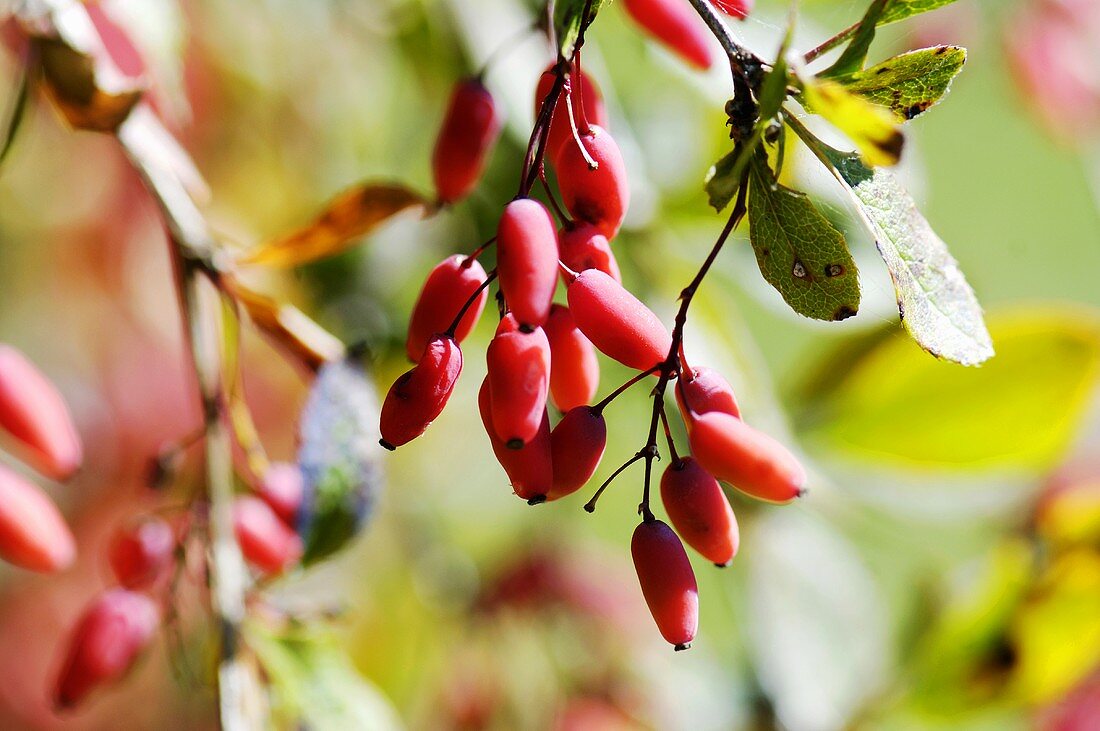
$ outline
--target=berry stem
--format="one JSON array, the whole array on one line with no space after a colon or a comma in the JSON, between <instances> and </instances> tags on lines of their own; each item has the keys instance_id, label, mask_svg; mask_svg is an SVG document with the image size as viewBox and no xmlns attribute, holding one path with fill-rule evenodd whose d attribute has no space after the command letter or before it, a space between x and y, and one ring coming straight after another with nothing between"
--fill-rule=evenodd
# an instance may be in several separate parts
<instances>
[{"instance_id":1,"label":"berry stem","mask_svg":"<svg viewBox=\"0 0 1100 731\"><path fill-rule=\"evenodd\" d=\"M811 63L822 55L830 51L839 46L854 36L859 27L859 23L857 22L828 39L813 49L805 53L803 59L806 64Z\"/></svg>"},{"instance_id":2,"label":"berry stem","mask_svg":"<svg viewBox=\"0 0 1100 731\"><path fill-rule=\"evenodd\" d=\"M604 492L620 474L630 466L644 457L643 453L639 452L632 457L622 465L610 476L605 481L596 492L593 496L582 508L587 512L592 514L595 510L596 504L598 500Z\"/></svg>"},{"instance_id":3,"label":"berry stem","mask_svg":"<svg viewBox=\"0 0 1100 731\"><path fill-rule=\"evenodd\" d=\"M660 409L660 416L670 455L673 465L681 465L681 459L676 449L670 426L667 413L663 403Z\"/></svg>"},{"instance_id":4,"label":"berry stem","mask_svg":"<svg viewBox=\"0 0 1100 731\"><path fill-rule=\"evenodd\" d=\"M551 188L550 187L545 173L545 169L540 167L539 174L539 179L541 183L553 210L561 226L568 226L572 225L572 219L564 211Z\"/></svg>"},{"instance_id":5,"label":"berry stem","mask_svg":"<svg viewBox=\"0 0 1100 731\"><path fill-rule=\"evenodd\" d=\"M461 320L477 300L480 295L497 277L497 269L493 268L488 274L485 279L474 291L460 309L448 328L443 334L453 339Z\"/></svg>"},{"instance_id":6,"label":"berry stem","mask_svg":"<svg viewBox=\"0 0 1100 731\"><path fill-rule=\"evenodd\" d=\"M604 409L620 395L632 386L642 380L660 371L663 366L662 364L658 364L646 371L640 372L627 381L598 403L592 407L593 411L596 415L601 415Z\"/></svg>"},{"instance_id":7,"label":"berry stem","mask_svg":"<svg viewBox=\"0 0 1100 731\"><path fill-rule=\"evenodd\" d=\"M709 0L688 0L722 46L728 57L735 77L740 77L749 82L754 87L753 81L765 63L761 59L743 46L722 18L716 11Z\"/></svg>"},{"instance_id":8,"label":"berry stem","mask_svg":"<svg viewBox=\"0 0 1100 731\"><path fill-rule=\"evenodd\" d=\"M495 235L475 249L467 256L462 265L464 268L469 267L471 263L475 260L490 246L496 242L497 237Z\"/></svg>"}]
</instances>

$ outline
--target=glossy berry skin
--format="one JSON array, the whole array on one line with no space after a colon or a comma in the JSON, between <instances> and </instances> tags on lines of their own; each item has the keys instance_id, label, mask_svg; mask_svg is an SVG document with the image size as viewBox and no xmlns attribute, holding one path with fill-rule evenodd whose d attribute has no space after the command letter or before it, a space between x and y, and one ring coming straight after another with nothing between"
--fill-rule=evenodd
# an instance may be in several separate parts
<instances>
[{"instance_id":1,"label":"glossy berry skin","mask_svg":"<svg viewBox=\"0 0 1100 731\"><path fill-rule=\"evenodd\" d=\"M299 535L285 524L266 502L254 496L241 496L234 501L233 510L234 532L242 554L246 561L264 574L279 574L296 563L302 556L303 546Z\"/></svg>"},{"instance_id":2,"label":"glossy berry skin","mask_svg":"<svg viewBox=\"0 0 1100 731\"><path fill-rule=\"evenodd\" d=\"M75 541L61 514L51 500L38 487L4 466L0 464L0 559L29 570L46 573L59 571L71 565L75 557Z\"/></svg>"},{"instance_id":3,"label":"glossy berry skin","mask_svg":"<svg viewBox=\"0 0 1100 731\"><path fill-rule=\"evenodd\" d=\"M802 495L807 475L798 460L781 444L773 438L751 427L736 417L716 411L694 417L689 427L689 439L693 455L707 472L753 497L774 503L786 503Z\"/></svg>"},{"instance_id":4,"label":"glossy berry skin","mask_svg":"<svg viewBox=\"0 0 1100 731\"><path fill-rule=\"evenodd\" d=\"M598 167L592 170L577 144L563 145L557 159L558 182L563 203L573 217L593 225L610 240L618 233L629 205L630 191L624 162L620 150L609 132L596 125L590 125L588 131L581 135L581 142Z\"/></svg>"},{"instance_id":5,"label":"glossy berry skin","mask_svg":"<svg viewBox=\"0 0 1100 731\"><path fill-rule=\"evenodd\" d=\"M742 20L747 17L754 7L754 0L710 0L715 7L728 15Z\"/></svg>"},{"instance_id":6,"label":"glossy berry skin","mask_svg":"<svg viewBox=\"0 0 1100 731\"><path fill-rule=\"evenodd\" d=\"M89 606L79 621L68 646L67 657L54 691L54 704L59 709L72 708L98 687L117 682L125 676L154 638L161 621L160 612L154 600L144 594L120 588L106 591Z\"/></svg>"},{"instance_id":7,"label":"glossy berry skin","mask_svg":"<svg viewBox=\"0 0 1100 731\"><path fill-rule=\"evenodd\" d=\"M305 489L303 475L297 464L283 462L277 462L271 464L256 486L256 493L287 525L295 525L303 501Z\"/></svg>"},{"instance_id":8,"label":"glossy berry skin","mask_svg":"<svg viewBox=\"0 0 1100 731\"><path fill-rule=\"evenodd\" d=\"M458 344L451 338L437 334L429 343L419 363L396 380L390 389L382 406L380 419L381 445L386 448L392 450L409 442L423 434L431 423L442 411L449 399L462 368L462 354Z\"/></svg>"},{"instance_id":9,"label":"glossy berry skin","mask_svg":"<svg viewBox=\"0 0 1100 731\"><path fill-rule=\"evenodd\" d=\"M679 536L703 557L719 566L727 566L737 553L739 542L739 529L731 506L716 479L705 470L691 457L685 457L666 468L660 483L661 499L671 522Z\"/></svg>"},{"instance_id":10,"label":"glossy berry skin","mask_svg":"<svg viewBox=\"0 0 1100 731\"><path fill-rule=\"evenodd\" d=\"M435 146L432 161L433 176L439 200L443 203L453 203L466 197L476 186L502 128L502 118L491 94L477 79L466 79L459 82L454 89Z\"/></svg>"},{"instance_id":11,"label":"glossy berry skin","mask_svg":"<svg viewBox=\"0 0 1100 731\"><path fill-rule=\"evenodd\" d=\"M622 279L619 267L606 237L594 225L581 223L559 229L559 257L564 265L575 272L591 269L599 269L621 283Z\"/></svg>"},{"instance_id":12,"label":"glossy berry skin","mask_svg":"<svg viewBox=\"0 0 1100 731\"><path fill-rule=\"evenodd\" d=\"M676 386L676 400L685 423L690 424L693 415L716 411L740 418L741 414L733 389L723 376L715 370L704 367L698 367L678 378Z\"/></svg>"},{"instance_id":13,"label":"glossy berry skin","mask_svg":"<svg viewBox=\"0 0 1100 731\"><path fill-rule=\"evenodd\" d=\"M554 500L576 492L589 481L600 463L606 446L607 431L604 417L589 406L579 406L568 411L551 432L554 485L548 499Z\"/></svg>"},{"instance_id":14,"label":"glossy berry skin","mask_svg":"<svg viewBox=\"0 0 1100 731\"><path fill-rule=\"evenodd\" d=\"M548 415L544 412L537 435L520 449L509 449L496 433L492 421L493 401L487 377L480 388L478 401L480 414L495 456L507 474L514 492L519 497L532 503L543 503L554 487L551 445L551 434Z\"/></svg>"},{"instance_id":15,"label":"glossy berry skin","mask_svg":"<svg viewBox=\"0 0 1100 731\"><path fill-rule=\"evenodd\" d=\"M167 575L172 563L177 542L174 530L168 522L158 517L146 517L121 528L114 534L109 549L109 561L115 576L122 586L133 589L149 588Z\"/></svg>"},{"instance_id":16,"label":"glossy berry skin","mask_svg":"<svg viewBox=\"0 0 1100 731\"><path fill-rule=\"evenodd\" d=\"M665 360L671 347L671 335L654 313L616 281L602 271L591 269L581 272L568 286L567 295L571 313L577 326L602 353L627 366L639 370L646 370Z\"/></svg>"},{"instance_id":17,"label":"glossy berry skin","mask_svg":"<svg viewBox=\"0 0 1100 731\"><path fill-rule=\"evenodd\" d=\"M462 255L454 255L439 263L428 276L411 313L406 345L406 353L411 361L418 362L432 336L446 331L467 301L486 280L486 272L478 261ZM461 344L476 325L484 309L488 294L484 288L462 318L454 334L455 341Z\"/></svg>"},{"instance_id":18,"label":"glossy berry skin","mask_svg":"<svg viewBox=\"0 0 1100 731\"><path fill-rule=\"evenodd\" d=\"M551 356L550 385L550 396L556 407L564 413L578 406L590 404L598 387L600 374L598 360L595 349L590 340L578 330L568 307L554 303L544 329L547 337Z\"/></svg>"},{"instance_id":19,"label":"glossy berry skin","mask_svg":"<svg viewBox=\"0 0 1100 731\"><path fill-rule=\"evenodd\" d=\"M0 428L16 440L27 458L38 471L54 479L63 480L71 476L81 465L83 458L83 448L68 409L56 387L20 352L11 346L0 344Z\"/></svg>"},{"instance_id":20,"label":"glossy berry skin","mask_svg":"<svg viewBox=\"0 0 1100 731\"><path fill-rule=\"evenodd\" d=\"M680 540L669 526L660 520L651 520L638 525L632 537L631 552L643 595L662 636L678 650L687 649L697 633L698 625L698 596L696 579L689 560Z\"/></svg>"},{"instance_id":21,"label":"glossy berry skin","mask_svg":"<svg viewBox=\"0 0 1100 731\"><path fill-rule=\"evenodd\" d=\"M497 239L498 260L497 265L501 290L512 313L520 324L529 328L543 325L548 315L557 281L558 244L556 231L550 214L540 202L525 197L510 202L505 208L498 226Z\"/></svg>"},{"instance_id":22,"label":"glossy berry skin","mask_svg":"<svg viewBox=\"0 0 1100 731\"><path fill-rule=\"evenodd\" d=\"M546 334L539 326L528 333L516 328L514 318L509 314L502 323L497 334L489 344L486 355L488 378L493 404L492 416L495 433L512 449L518 449L534 437L539 430L546 406L551 368L551 353Z\"/></svg>"},{"instance_id":23,"label":"glossy berry skin","mask_svg":"<svg viewBox=\"0 0 1100 731\"><path fill-rule=\"evenodd\" d=\"M714 59L709 31L687 0L622 0L626 11L643 29L690 65L701 70L709 69Z\"/></svg>"},{"instance_id":24,"label":"glossy berry skin","mask_svg":"<svg viewBox=\"0 0 1100 731\"><path fill-rule=\"evenodd\" d=\"M606 128L609 120L599 87L589 75L572 67L570 74L570 97L577 129L582 133L591 123ZM561 148L573 139L572 126L569 119L564 91L559 97L553 113L551 126L547 137L546 158L554 163ZM535 114L537 118L545 101L553 86L556 76L554 72L557 63L552 63L541 76L536 89L535 102Z\"/></svg>"}]
</instances>

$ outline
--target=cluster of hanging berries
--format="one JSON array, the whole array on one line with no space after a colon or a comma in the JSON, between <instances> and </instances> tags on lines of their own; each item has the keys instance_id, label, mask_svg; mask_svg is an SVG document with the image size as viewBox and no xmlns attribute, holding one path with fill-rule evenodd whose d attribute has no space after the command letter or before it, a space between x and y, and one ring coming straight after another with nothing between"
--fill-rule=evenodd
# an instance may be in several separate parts
<instances>
[{"instance_id":1,"label":"cluster of hanging berries","mask_svg":"<svg viewBox=\"0 0 1100 731\"><path fill-rule=\"evenodd\" d=\"M499 281L500 322L486 352L487 376L479 392L479 411L493 450L516 495L533 505L562 498L584 488L597 469L606 447L605 408L633 384L657 377L648 444L610 477L584 508L590 512L611 480L636 460L646 462L645 487L631 549L644 596L663 637L678 649L687 648L696 634L698 615L696 580L680 538L711 562L725 567L737 553L739 528L719 480L761 500L785 504L802 494L806 476L796 458L780 443L743 422L731 386L717 371L688 365L681 345L688 304L726 237L744 213L744 192L731 222L694 281L684 291L673 332L623 285L611 245L625 218L630 195L623 159L611 133L600 90L575 59L554 62L537 81L535 123L517 197L503 208L495 238L468 255L454 255L432 270L410 315L406 352L415 365L391 386L381 410L381 445L392 450L420 436L443 410L463 369L462 343L484 311L491 282ZM455 203L474 188L502 125L491 93L477 78L458 83L435 148L433 170L440 202ZM673 528L655 518L649 506L650 478L662 422L672 458L660 482L661 499ZM597 351L639 373L600 401L595 401L600 376ZM631 0L626 7L644 25L672 32L656 20L671 17L680 0ZM670 381L689 437L691 456L677 454L665 411L664 392ZM496 268L487 272L477 259L495 242ZM529 193L540 180L555 214ZM547 177L547 166L555 173L560 204ZM560 278L566 303L554 302ZM725 2L723 10L747 10L747 6ZM562 414L552 427L551 411Z\"/></svg>"}]
</instances>

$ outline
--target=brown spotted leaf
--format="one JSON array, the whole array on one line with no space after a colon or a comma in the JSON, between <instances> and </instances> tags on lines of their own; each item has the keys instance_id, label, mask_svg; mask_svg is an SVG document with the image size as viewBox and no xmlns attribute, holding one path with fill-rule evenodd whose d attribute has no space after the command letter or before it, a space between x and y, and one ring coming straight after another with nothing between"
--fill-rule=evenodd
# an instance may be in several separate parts
<instances>
[{"instance_id":1,"label":"brown spotted leaf","mask_svg":"<svg viewBox=\"0 0 1100 731\"><path fill-rule=\"evenodd\" d=\"M830 321L843 320L856 314L861 303L857 267L848 250L844 237L820 212L806 195L778 184L764 161L758 158L752 164L748 209L751 242L762 274L796 312L810 318Z\"/></svg>"},{"instance_id":2,"label":"brown spotted leaf","mask_svg":"<svg viewBox=\"0 0 1100 731\"><path fill-rule=\"evenodd\" d=\"M340 253L352 247L358 239L370 233L398 213L416 207L427 209L428 203L424 197L402 185L381 183L365 183L346 190L329 203L318 217L308 225L263 244L242 258L240 263L292 268Z\"/></svg>"},{"instance_id":3,"label":"brown spotted leaf","mask_svg":"<svg viewBox=\"0 0 1100 731\"><path fill-rule=\"evenodd\" d=\"M967 59L966 49L956 46L939 46L904 53L865 70L832 78L850 92L892 111L899 121L907 121L921 114L939 102L948 91L953 80L961 71Z\"/></svg>"}]
</instances>

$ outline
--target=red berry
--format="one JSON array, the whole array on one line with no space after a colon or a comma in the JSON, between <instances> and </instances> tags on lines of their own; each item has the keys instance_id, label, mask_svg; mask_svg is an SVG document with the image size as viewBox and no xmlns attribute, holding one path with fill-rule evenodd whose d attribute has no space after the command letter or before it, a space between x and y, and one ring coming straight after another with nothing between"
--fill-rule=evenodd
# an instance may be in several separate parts
<instances>
[{"instance_id":1,"label":"red berry","mask_svg":"<svg viewBox=\"0 0 1100 731\"><path fill-rule=\"evenodd\" d=\"M727 14L736 18L741 19L745 19L753 9L754 5L754 0L711 0L712 4L718 9Z\"/></svg>"},{"instance_id":2,"label":"red berry","mask_svg":"<svg viewBox=\"0 0 1100 731\"><path fill-rule=\"evenodd\" d=\"M571 65L570 80L570 98L577 130L583 132L591 123L606 128L609 120L599 87L589 75L583 72L579 72ZM573 137L572 126L569 119L565 93L559 96L554 112L545 150L547 159L554 163L558 153L565 143ZM542 75L537 85L535 101L535 112L536 118L554 83L556 76L555 71L556 63L552 63Z\"/></svg>"},{"instance_id":3,"label":"red berry","mask_svg":"<svg viewBox=\"0 0 1100 731\"><path fill-rule=\"evenodd\" d=\"M131 589L145 588L153 585L166 574L173 561L173 556L177 543L174 530L168 522L158 517L149 516L125 526L117 531L111 542L109 550L109 562L120 584Z\"/></svg>"},{"instance_id":4,"label":"red berry","mask_svg":"<svg viewBox=\"0 0 1100 731\"><path fill-rule=\"evenodd\" d=\"M491 93L476 79L465 79L456 85L437 140L432 159L433 176L440 202L452 203L466 197L476 186L486 164L489 153L499 136L502 126L502 120Z\"/></svg>"},{"instance_id":5,"label":"red berry","mask_svg":"<svg viewBox=\"0 0 1100 731\"><path fill-rule=\"evenodd\" d=\"M510 202L505 208L499 223L497 237L499 282L501 289L510 309L520 324L529 327L541 326L547 318L557 281L558 263L558 249L557 236L553 221L545 206L532 199L522 198Z\"/></svg>"},{"instance_id":6,"label":"red berry","mask_svg":"<svg viewBox=\"0 0 1100 731\"><path fill-rule=\"evenodd\" d=\"M298 535L280 520L279 516L262 499L252 496L240 496L235 501L233 507L234 531L240 549L246 561L265 574L278 574L296 563L301 557L303 550L302 542Z\"/></svg>"},{"instance_id":7,"label":"red berry","mask_svg":"<svg viewBox=\"0 0 1100 731\"><path fill-rule=\"evenodd\" d=\"M579 406L568 411L551 432L551 441L554 485L548 499L554 500L576 492L589 481L597 468L605 450L607 432L604 417L589 406Z\"/></svg>"},{"instance_id":8,"label":"red berry","mask_svg":"<svg viewBox=\"0 0 1100 731\"><path fill-rule=\"evenodd\" d=\"M462 354L458 344L451 338L437 334L431 339L418 364L396 380L390 389L382 406L380 422L381 444L386 448L392 450L409 442L423 434L431 423L443 410L452 392L462 368Z\"/></svg>"},{"instance_id":9,"label":"red berry","mask_svg":"<svg viewBox=\"0 0 1100 731\"><path fill-rule=\"evenodd\" d=\"M539 430L546 407L551 366L550 346L544 331L539 326L528 333L514 328L515 319L509 314L505 319L487 350L486 357L489 383L493 402L493 423L495 432L509 448L518 449L535 436Z\"/></svg>"},{"instance_id":10,"label":"red berry","mask_svg":"<svg viewBox=\"0 0 1100 731\"><path fill-rule=\"evenodd\" d=\"M594 226L584 223L570 227L565 227L559 231L559 256L565 266L576 272L592 269L599 269L621 283L621 273L607 238Z\"/></svg>"},{"instance_id":11,"label":"red berry","mask_svg":"<svg viewBox=\"0 0 1100 731\"><path fill-rule=\"evenodd\" d=\"M54 572L68 567L74 560L76 551L73 536L56 506L39 488L0 464L0 558L23 568L40 572Z\"/></svg>"},{"instance_id":12,"label":"red berry","mask_svg":"<svg viewBox=\"0 0 1100 731\"><path fill-rule=\"evenodd\" d=\"M124 589L113 589L104 593L89 606L79 621L69 642L66 660L55 688L54 701L57 708L72 708L98 687L120 681L129 671L153 639L161 621L159 609L154 601L146 595Z\"/></svg>"},{"instance_id":13,"label":"red berry","mask_svg":"<svg viewBox=\"0 0 1100 731\"><path fill-rule=\"evenodd\" d=\"M751 427L736 417L720 412L714 411L693 417L690 423L689 438L693 454L704 469L719 479L758 499L779 503L789 502L802 494L807 477L799 461L781 444L770 436Z\"/></svg>"},{"instance_id":14,"label":"red berry","mask_svg":"<svg viewBox=\"0 0 1100 731\"><path fill-rule=\"evenodd\" d=\"M662 501L673 526L684 541L708 560L720 566L727 566L736 554L739 543L739 531L735 516L729 502L717 481L691 457L686 457L677 462L671 463L662 476L660 487Z\"/></svg>"},{"instance_id":15,"label":"red berry","mask_svg":"<svg viewBox=\"0 0 1100 731\"><path fill-rule=\"evenodd\" d=\"M429 341L434 335L445 332L449 328L461 309L478 288L485 282L486 272L477 260L461 255L455 255L446 259L435 267L429 275L412 310L406 344L407 356L414 362L419 361ZM461 343L475 326L486 304L488 290L482 289L480 294L461 319L454 335L455 341Z\"/></svg>"},{"instance_id":16,"label":"red berry","mask_svg":"<svg viewBox=\"0 0 1100 731\"><path fill-rule=\"evenodd\" d=\"M0 426L20 443L29 459L39 471L54 479L65 480L79 468L83 458L82 445L67 407L55 386L16 349L6 345L0 345Z\"/></svg>"},{"instance_id":17,"label":"red berry","mask_svg":"<svg viewBox=\"0 0 1100 731\"><path fill-rule=\"evenodd\" d=\"M588 131L581 135L581 142L598 168L592 169L577 143L563 145L556 161L559 186L563 203L575 218L592 224L609 239L614 239L623 221L630 201L630 192L624 162L620 151L609 132L596 125L590 125Z\"/></svg>"},{"instance_id":18,"label":"red berry","mask_svg":"<svg viewBox=\"0 0 1100 731\"><path fill-rule=\"evenodd\" d=\"M709 69L713 62L712 39L706 26L686 0L623 0L626 12L653 37L682 58L687 63L699 69Z\"/></svg>"},{"instance_id":19,"label":"red berry","mask_svg":"<svg viewBox=\"0 0 1100 731\"><path fill-rule=\"evenodd\" d=\"M304 480L300 469L297 464L278 462L270 465L256 487L256 493L286 524L294 526L304 497Z\"/></svg>"},{"instance_id":20,"label":"red berry","mask_svg":"<svg viewBox=\"0 0 1100 731\"><path fill-rule=\"evenodd\" d=\"M553 488L553 474L550 431L548 415L544 411L538 434L519 450L509 449L497 435L493 427L493 401L487 377L479 390L479 408L482 420L496 457L508 476L516 496L534 503L543 503Z\"/></svg>"},{"instance_id":21,"label":"red berry","mask_svg":"<svg viewBox=\"0 0 1100 731\"><path fill-rule=\"evenodd\" d=\"M654 313L610 276L598 270L591 269L581 272L568 286L567 295L571 313L577 326L601 352L627 366L640 370L652 368L666 359L671 348L671 335Z\"/></svg>"},{"instance_id":22,"label":"red berry","mask_svg":"<svg viewBox=\"0 0 1100 731\"><path fill-rule=\"evenodd\" d=\"M698 626L698 597L696 580L689 560L680 540L669 526L660 520L651 520L638 525L633 534L631 552L643 595L662 636L678 650L687 649L696 634Z\"/></svg>"},{"instance_id":23,"label":"red berry","mask_svg":"<svg viewBox=\"0 0 1100 731\"><path fill-rule=\"evenodd\" d=\"M594 346L588 338L578 330L567 306L554 304L544 329L549 343L551 358L550 383L550 394L554 403L560 411L566 412L575 407L591 403L599 384L599 365Z\"/></svg>"},{"instance_id":24,"label":"red berry","mask_svg":"<svg viewBox=\"0 0 1100 731\"><path fill-rule=\"evenodd\" d=\"M741 414L732 388L723 376L715 370L704 367L698 367L680 377L676 386L676 400L685 423L690 423L692 416L715 411L721 412L740 418Z\"/></svg>"}]
</instances>

